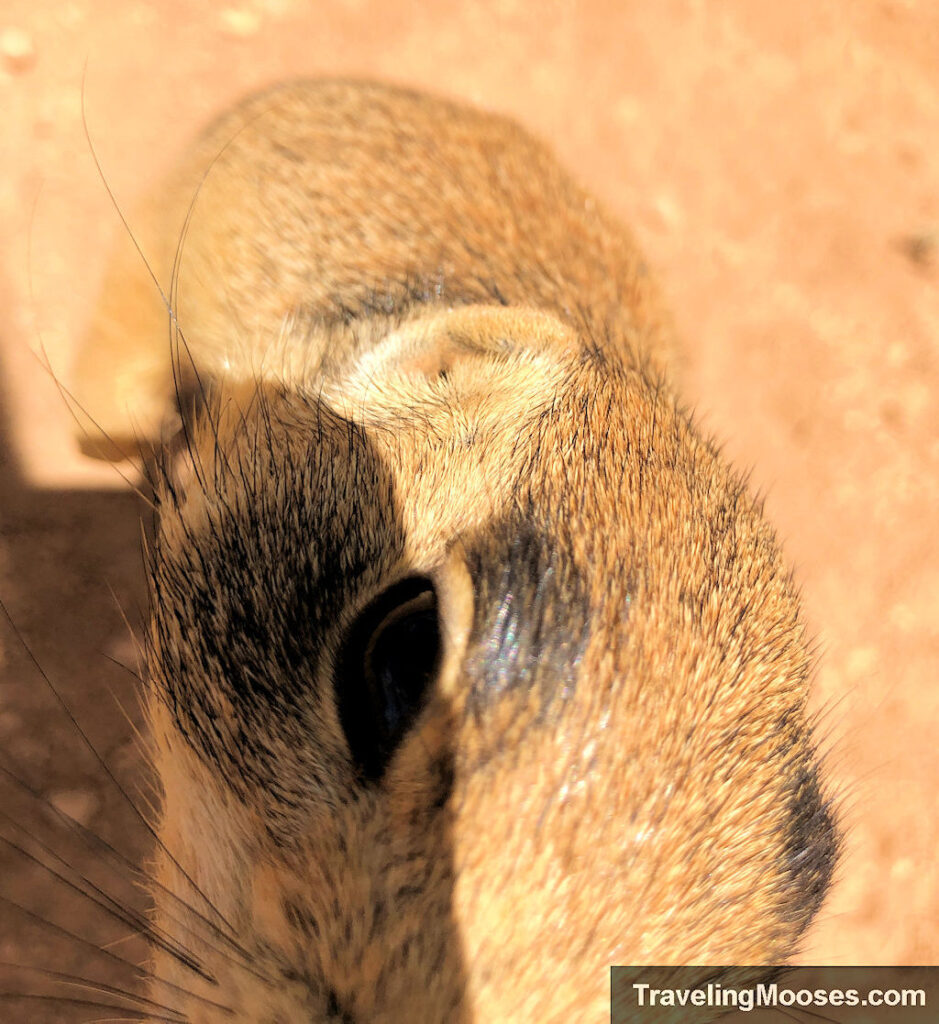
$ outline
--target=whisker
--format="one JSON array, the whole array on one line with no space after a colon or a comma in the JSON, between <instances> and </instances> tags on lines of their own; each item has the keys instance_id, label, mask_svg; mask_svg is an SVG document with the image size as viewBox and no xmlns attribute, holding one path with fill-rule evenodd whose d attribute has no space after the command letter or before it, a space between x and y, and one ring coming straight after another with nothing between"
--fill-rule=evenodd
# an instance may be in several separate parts
<instances>
[{"instance_id":1,"label":"whisker","mask_svg":"<svg viewBox=\"0 0 939 1024\"><path fill-rule=\"evenodd\" d=\"M826 1022L826 1024L840 1024L837 1020L806 1008L790 1009L775 1005L776 1011L797 1024L804 1024L805 1017Z\"/></svg>"},{"instance_id":2,"label":"whisker","mask_svg":"<svg viewBox=\"0 0 939 1024\"><path fill-rule=\"evenodd\" d=\"M43 851L75 874L88 889L82 887L10 839L0 835L0 842L36 865L42 870L99 908L108 916L127 926L135 926L144 930L152 944L165 951L180 963L207 981L215 983L216 979L203 967L199 961L183 947L164 937L165 933L150 922L140 913L126 909L110 896L34 837L30 837ZM19 830L23 830L13 822Z\"/></svg>"},{"instance_id":3,"label":"whisker","mask_svg":"<svg viewBox=\"0 0 939 1024\"><path fill-rule=\"evenodd\" d=\"M87 427L75 412L77 408L108 443L126 459L131 458L132 453L126 453L63 383L53 368L38 321L33 323L38 340L39 352L32 351L40 366L48 375L57 389L65 407L78 427L87 439L92 439ZM33 227L42 187L41 183L34 199L30 214L27 242L27 254L28 282L30 306L34 316L36 307L32 266L32 253ZM139 498L152 507L152 503L146 494L116 465L112 462L112 469L121 479Z\"/></svg>"},{"instance_id":4,"label":"whisker","mask_svg":"<svg viewBox=\"0 0 939 1024\"><path fill-rule=\"evenodd\" d=\"M88 127L85 100L87 66L83 69L80 101L82 125L85 138L99 177L115 211L126 231L166 308L172 318L174 317L173 310L152 268L126 218L107 180L102 167Z\"/></svg>"},{"instance_id":5,"label":"whisker","mask_svg":"<svg viewBox=\"0 0 939 1024\"><path fill-rule=\"evenodd\" d=\"M15 785L56 816L67 830L83 839L89 846L104 854L124 875L128 883L138 878L150 893L156 891L169 898L180 908L195 917L198 922L208 929L211 936L219 939L241 956L249 970L252 960L248 951L182 898L162 884L142 867L121 854L113 845L57 807L0 762L0 771ZM190 924L184 924L176 918L169 917L174 923L181 924L194 934L199 934ZM218 952L222 952L217 946L207 943ZM42 845L36 837L30 836L37 844ZM17 823L12 822L21 831L25 831Z\"/></svg>"},{"instance_id":6,"label":"whisker","mask_svg":"<svg viewBox=\"0 0 939 1024\"><path fill-rule=\"evenodd\" d=\"M181 414L180 419L182 438L192 466L196 481L204 492L208 490L205 469L198 451L195 446L189 419L185 414ZM181 329L177 327L171 327L170 346L170 361L174 393L176 397L177 406L182 410L184 403L184 390L181 378L181 364L178 353L179 339L183 337ZM168 474L162 459L158 465L165 481ZM203 391L203 399L205 402L205 392Z\"/></svg>"},{"instance_id":7,"label":"whisker","mask_svg":"<svg viewBox=\"0 0 939 1024\"><path fill-rule=\"evenodd\" d=\"M178 318L179 278L183 254L200 193L216 164L240 135L252 124L278 106L276 100L242 124L218 150L203 172L192 194L178 238L171 271L169 297L157 286L169 314L169 339L174 391L178 406L182 401L181 378L182 374L181 351L184 349L197 386L203 410L209 411L210 405L209 394ZM197 480L205 490L207 478L192 444L191 434L185 417L181 417L185 446L192 460ZM213 415L208 414L204 417L213 433L217 472L219 456L231 476L231 468L228 458L221 445ZM135 239L135 245L156 284L156 278ZM125 218L121 216L126 228L131 233ZM109 189L112 203L117 204Z\"/></svg>"},{"instance_id":8,"label":"whisker","mask_svg":"<svg viewBox=\"0 0 939 1024\"><path fill-rule=\"evenodd\" d=\"M28 974L34 974L67 985L71 985L91 993L115 996L135 1002L147 1007L172 1015L181 1023L187 1019L177 1008L163 1004L144 996L133 993L107 983L89 980L76 975L37 966L0 961L0 968L12 969Z\"/></svg>"},{"instance_id":9,"label":"whisker","mask_svg":"<svg viewBox=\"0 0 939 1024\"><path fill-rule=\"evenodd\" d=\"M180 874L204 902L205 906L228 928L230 935L234 934L235 930L229 921L221 914L208 897L179 863L162 841L153 827L141 813L132 799L121 785L89 739L39 661L9 612L1 597L0 599L0 611L6 619L15 637L67 718L101 769L162 851L163 851Z\"/></svg>"},{"instance_id":10,"label":"whisker","mask_svg":"<svg viewBox=\"0 0 939 1024\"><path fill-rule=\"evenodd\" d=\"M139 660L142 660L143 654L143 648L137 638L137 634L129 619L125 609L119 597L110 582L108 580L107 587L115 607L127 631L130 640L133 646ZM138 605L135 609L138 621L143 622L144 616L142 608Z\"/></svg>"},{"instance_id":11,"label":"whisker","mask_svg":"<svg viewBox=\"0 0 939 1024\"><path fill-rule=\"evenodd\" d=\"M88 1023L91 1024L137 1024L142 1018L112 1017L99 1017ZM152 1020L152 1016L145 1019Z\"/></svg>"},{"instance_id":12,"label":"whisker","mask_svg":"<svg viewBox=\"0 0 939 1024\"><path fill-rule=\"evenodd\" d=\"M169 312L169 341L171 369L177 406L182 410L183 404L183 370L180 351L185 350L198 390L202 408L207 413L204 417L212 431L216 456L222 455L222 450L214 418L210 413L210 405L208 391L198 369L190 347L178 320L179 275L185 243L190 228L198 197L212 169L239 132L234 135L217 153L203 173L192 195L178 239L170 277L170 290L167 308ZM180 418L184 443L191 460L196 479L204 491L207 490L207 477L198 452L194 449L191 429L184 414ZM216 457L216 473L218 468L218 461Z\"/></svg>"},{"instance_id":13,"label":"whisker","mask_svg":"<svg viewBox=\"0 0 939 1024\"><path fill-rule=\"evenodd\" d=\"M20 914L38 925L45 930L61 936L68 939L70 943L89 950L107 959L112 962L131 969L136 972L140 970L137 964L112 952L29 909L16 901L0 894L0 903L12 908Z\"/></svg>"},{"instance_id":14,"label":"whisker","mask_svg":"<svg viewBox=\"0 0 939 1024\"><path fill-rule=\"evenodd\" d=\"M100 943L99 947L103 952L111 951L124 944L139 938L147 939L147 937L143 931L137 929L115 939L109 942Z\"/></svg>"},{"instance_id":15,"label":"whisker","mask_svg":"<svg viewBox=\"0 0 939 1024\"><path fill-rule=\"evenodd\" d=\"M137 455L137 451L127 451L115 441L99 422L60 379L53 368L44 343L40 336L39 351L33 353L40 365L52 380L66 409L85 438L91 441L96 440L78 414L79 412L114 449L124 461L131 461ZM123 471L116 461L110 460L111 468L129 489L145 504L154 511L156 507L152 498L138 486L128 474Z\"/></svg>"},{"instance_id":16,"label":"whisker","mask_svg":"<svg viewBox=\"0 0 939 1024\"><path fill-rule=\"evenodd\" d=\"M94 955L105 958L110 962L131 971L137 977L160 985L213 1007L230 1011L231 1008L164 978L152 971L130 960L63 927L7 897L0 895L0 901L35 923L45 930L60 935L74 945L91 951Z\"/></svg>"},{"instance_id":17,"label":"whisker","mask_svg":"<svg viewBox=\"0 0 939 1024\"><path fill-rule=\"evenodd\" d=\"M88 1023L91 1024L137 1024L142 1018L112 1017L102 1017ZM152 1021L154 1018L148 1015L145 1021Z\"/></svg>"},{"instance_id":18,"label":"whisker","mask_svg":"<svg viewBox=\"0 0 939 1024\"><path fill-rule=\"evenodd\" d=\"M138 1011L110 1003L100 1001L81 999L74 997L7 991L0 991L0 1000L19 1001L28 1001L76 1006L91 1009L114 1011L122 1013L134 1013L139 1015L128 1018L119 1018L132 1022L158 1022L158 1024L178 1024L188 1021L188 1018L170 1017L143 1011Z\"/></svg>"},{"instance_id":19,"label":"whisker","mask_svg":"<svg viewBox=\"0 0 939 1024\"><path fill-rule=\"evenodd\" d=\"M128 674L139 683L143 683L143 677L139 672L109 653L101 651L100 656ZM131 721L124 711L125 717L129 723ZM140 738L139 730L137 730L137 737Z\"/></svg>"}]
</instances>

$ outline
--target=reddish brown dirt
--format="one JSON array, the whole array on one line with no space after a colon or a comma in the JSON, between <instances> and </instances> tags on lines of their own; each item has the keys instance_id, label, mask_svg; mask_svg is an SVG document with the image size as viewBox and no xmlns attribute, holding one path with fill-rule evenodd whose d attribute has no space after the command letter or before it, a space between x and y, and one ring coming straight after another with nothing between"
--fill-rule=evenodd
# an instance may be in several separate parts
<instances>
[{"instance_id":1,"label":"reddish brown dirt","mask_svg":"<svg viewBox=\"0 0 939 1024\"><path fill-rule=\"evenodd\" d=\"M632 225L664 280L689 350L686 392L737 463L752 469L796 569L822 653L815 695L830 749L830 778L842 798L848 838L838 883L807 944L806 959L819 962L920 963L939 959L937 684L939 581L939 6L929 0L755 3L751 0L646 2L483 0L417 5L348 0L312 7L295 0L235 0L232 6L77 0L7 0L0 15L0 221L0 431L0 594L41 661L119 772L134 776L133 744L109 691L132 710L132 681L107 658L133 658L117 604L133 618L140 595L135 507L112 470L84 464L74 453L62 401L33 353L42 343L60 372L88 313L108 242L120 228L82 130L82 86L89 131L116 200L127 209L201 121L243 91L290 75L361 74L420 84L509 113L550 139L568 165ZM5 661L0 692L0 748L26 765L32 781L108 835L125 837L136 830L52 710L35 672L1 622ZM37 872L19 860L4 877L43 910L56 901ZM0 959L18 958L16 943L43 942L19 926L0 930Z\"/></svg>"}]
</instances>

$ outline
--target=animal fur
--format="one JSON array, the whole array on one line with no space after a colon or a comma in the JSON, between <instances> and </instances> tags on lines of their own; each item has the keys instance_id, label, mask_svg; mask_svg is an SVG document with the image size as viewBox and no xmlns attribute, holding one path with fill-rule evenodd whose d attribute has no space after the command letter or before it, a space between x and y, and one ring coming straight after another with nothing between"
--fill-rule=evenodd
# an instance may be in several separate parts
<instances>
[{"instance_id":1,"label":"animal fur","mask_svg":"<svg viewBox=\"0 0 939 1024\"><path fill-rule=\"evenodd\" d=\"M820 783L806 707L811 660L793 580L758 503L679 404L669 382L677 362L671 327L652 277L627 232L565 174L548 150L509 120L383 84L295 82L251 98L214 124L134 224L157 280L172 283L172 322L138 252L115 256L76 374L76 394L93 417L84 445L110 458L178 436L156 491L161 518L150 556L149 707L163 792L154 919L201 967L202 975L157 948L157 970L192 994L173 998L192 1022L599 1021L608 1010L610 963L780 964L790 957L825 896L839 841ZM402 595L433 614L440 652L401 644L431 674L427 688L393 708L404 721L387 728L352 685L384 605Z\"/></svg>"}]
</instances>

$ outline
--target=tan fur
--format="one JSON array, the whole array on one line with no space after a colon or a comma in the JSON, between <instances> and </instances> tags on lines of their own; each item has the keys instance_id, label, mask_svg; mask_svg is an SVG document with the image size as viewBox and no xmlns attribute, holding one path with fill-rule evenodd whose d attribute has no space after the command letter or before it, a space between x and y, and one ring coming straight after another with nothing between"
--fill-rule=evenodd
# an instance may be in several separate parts
<instances>
[{"instance_id":1,"label":"tan fur","mask_svg":"<svg viewBox=\"0 0 939 1024\"><path fill-rule=\"evenodd\" d=\"M178 378L192 395L182 457L157 490L163 512L151 567L155 617L149 641L150 705L164 799L157 870L167 888L214 921L193 881L221 915L223 940L156 891L156 921L197 957L215 982L203 981L164 952L154 953L159 973L235 1012L228 1018L206 1002L174 996L193 1022L601 1020L608 1009L610 963L780 963L793 953L826 888L838 840L817 784L805 708L809 658L794 587L760 509L711 444L699 437L664 381L676 364L670 327L653 282L627 233L560 170L547 150L510 122L436 99L378 85L324 82L291 84L250 99L214 124L138 222L143 251L165 287L178 257L173 326L138 254L116 256L76 374L76 393L91 415L85 446L111 456L159 441ZM345 633L373 596L414 573L434 581L442 658L419 712L377 780L365 783L352 762L335 698ZM349 547L378 553L329 585L342 597L306 652L304 607L281 638L278 616L294 615L304 581L278 576L281 565L315 573L332 541L304 532L325 507L322 530L341 519ZM246 538L245 559L224 560L232 530Z\"/></svg>"}]
</instances>

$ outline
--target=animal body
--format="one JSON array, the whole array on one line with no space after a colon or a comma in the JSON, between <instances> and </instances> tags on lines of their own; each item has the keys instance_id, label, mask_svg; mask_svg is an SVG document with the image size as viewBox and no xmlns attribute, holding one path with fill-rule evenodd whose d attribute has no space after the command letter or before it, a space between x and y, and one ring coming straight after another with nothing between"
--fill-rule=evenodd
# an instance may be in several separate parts
<instances>
[{"instance_id":1,"label":"animal body","mask_svg":"<svg viewBox=\"0 0 939 1024\"><path fill-rule=\"evenodd\" d=\"M76 372L74 390L88 416L83 444L102 456L158 451L158 523L149 551L151 618L146 645L147 698L162 793L153 922L191 962L156 946L153 971L179 988L160 995L193 1023L601 1021L608 1012L610 963L780 964L793 954L827 889L839 841L818 774L806 703L811 660L794 584L758 502L682 408L670 383L676 361L672 330L653 279L628 233L564 173L546 148L509 120L402 89L367 83L307 80L255 95L214 123L132 224L142 249L114 257ZM149 270L169 292L171 317Z\"/></svg>"}]
</instances>

